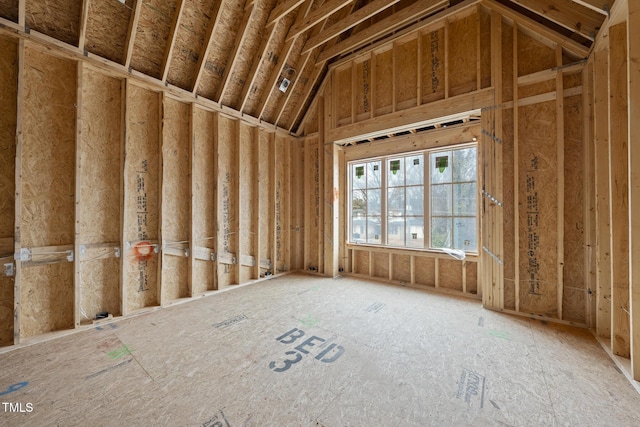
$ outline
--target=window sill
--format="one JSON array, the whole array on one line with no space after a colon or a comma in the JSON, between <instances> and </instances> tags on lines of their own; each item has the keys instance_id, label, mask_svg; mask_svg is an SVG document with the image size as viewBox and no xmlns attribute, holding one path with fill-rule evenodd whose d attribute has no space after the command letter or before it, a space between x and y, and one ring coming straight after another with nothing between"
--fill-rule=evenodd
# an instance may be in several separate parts
<instances>
[{"instance_id":1,"label":"window sill","mask_svg":"<svg viewBox=\"0 0 640 427\"><path fill-rule=\"evenodd\" d=\"M346 247L347 249L389 253L409 255L441 259L458 260L445 252L432 249L404 248L378 245L354 243L346 242ZM479 262L480 258L478 252L465 252L465 261L475 262Z\"/></svg>"}]
</instances>

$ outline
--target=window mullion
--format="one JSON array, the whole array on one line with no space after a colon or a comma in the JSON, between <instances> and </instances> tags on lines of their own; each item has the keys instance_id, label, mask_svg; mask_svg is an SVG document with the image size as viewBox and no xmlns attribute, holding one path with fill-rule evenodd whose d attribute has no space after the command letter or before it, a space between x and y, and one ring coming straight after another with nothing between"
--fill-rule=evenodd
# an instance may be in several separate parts
<instances>
[{"instance_id":1,"label":"window mullion","mask_svg":"<svg viewBox=\"0 0 640 427\"><path fill-rule=\"evenodd\" d=\"M381 215L380 219L381 223L381 245L388 245L387 232L387 167L387 158L383 158L381 161Z\"/></svg>"},{"instance_id":2,"label":"window mullion","mask_svg":"<svg viewBox=\"0 0 640 427\"><path fill-rule=\"evenodd\" d=\"M424 169L423 180L424 189L423 192L424 196L423 201L423 212L424 232L425 240L424 238L423 248L431 248L431 223L430 196L430 156L428 151L423 152L423 153L423 165Z\"/></svg>"}]
</instances>

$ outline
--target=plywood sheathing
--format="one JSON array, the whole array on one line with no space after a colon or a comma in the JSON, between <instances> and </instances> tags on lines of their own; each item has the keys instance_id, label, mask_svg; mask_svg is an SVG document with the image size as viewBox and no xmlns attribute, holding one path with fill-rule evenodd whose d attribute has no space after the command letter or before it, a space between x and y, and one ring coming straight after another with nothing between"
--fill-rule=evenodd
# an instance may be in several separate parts
<instances>
[{"instance_id":1,"label":"plywood sheathing","mask_svg":"<svg viewBox=\"0 0 640 427\"><path fill-rule=\"evenodd\" d=\"M170 301L191 296L188 281L188 257L185 251L188 247L190 231L190 198L191 194L189 173L191 136L190 131L190 106L167 97L164 100L164 110L162 138L163 180L162 190L164 194L162 198L163 261L162 290L166 299Z\"/></svg>"},{"instance_id":2,"label":"plywood sheathing","mask_svg":"<svg viewBox=\"0 0 640 427\"><path fill-rule=\"evenodd\" d=\"M395 84L398 89L396 92L394 101L395 105L394 109L400 109L409 108L418 105L417 99L418 53L418 45L417 38L413 38L396 42L394 48L394 74Z\"/></svg>"},{"instance_id":3,"label":"plywood sheathing","mask_svg":"<svg viewBox=\"0 0 640 427\"><path fill-rule=\"evenodd\" d=\"M438 259L438 287L455 290L462 292L463 290L463 263L457 260L443 259Z\"/></svg>"},{"instance_id":4,"label":"plywood sheathing","mask_svg":"<svg viewBox=\"0 0 640 427\"><path fill-rule=\"evenodd\" d=\"M197 108L194 113L194 147L192 172L194 177L193 182L193 239L195 248L208 248L207 254L216 250L216 187L215 136L213 113ZM215 262L211 261L209 255L209 259L195 259L192 276L193 295L200 295L207 291L214 290L216 285L215 271Z\"/></svg>"},{"instance_id":5,"label":"plywood sheathing","mask_svg":"<svg viewBox=\"0 0 640 427\"><path fill-rule=\"evenodd\" d=\"M215 98L216 90L223 84L222 77L225 72L225 68L231 64L233 58L229 58L229 52L233 50L233 46L236 38L243 35L237 33L245 12L244 8L245 0L230 0L222 3L219 13L221 15L212 37L210 51L208 57L204 58L205 64L203 74L197 92L199 95L215 101L222 101ZM244 56L244 52L241 49L238 54Z\"/></svg>"},{"instance_id":6,"label":"plywood sheathing","mask_svg":"<svg viewBox=\"0 0 640 427\"><path fill-rule=\"evenodd\" d=\"M421 103L427 103L444 98L445 77L445 50L444 27L436 30L422 34L420 43L421 47L420 55L422 59L421 68L421 78L422 96Z\"/></svg>"},{"instance_id":7,"label":"plywood sheathing","mask_svg":"<svg viewBox=\"0 0 640 427\"><path fill-rule=\"evenodd\" d=\"M18 50L18 46L13 40L0 38L0 51L6 53L0 57L0 238L2 246L0 250L0 263L12 263L15 223L15 178L16 140L15 136L17 115ZM14 323L13 319L14 307L14 278L6 276L0 272L0 346L13 344Z\"/></svg>"},{"instance_id":8,"label":"plywood sheathing","mask_svg":"<svg viewBox=\"0 0 640 427\"><path fill-rule=\"evenodd\" d=\"M516 290L519 288L516 286L515 243L515 214L516 210L514 206L514 124L513 109L505 109L503 112L503 163L505 166L503 169L503 198L504 220L503 224L504 236L504 308L516 310ZM502 62L510 65L510 62ZM503 47L503 54L505 50Z\"/></svg>"},{"instance_id":9,"label":"plywood sheathing","mask_svg":"<svg viewBox=\"0 0 640 427\"><path fill-rule=\"evenodd\" d=\"M125 4L122 4L118 1L94 1L89 1L89 13L87 23L85 49L90 52L98 55L117 63L122 63L125 50L125 44L129 27L134 0L126 0Z\"/></svg>"},{"instance_id":10,"label":"plywood sheathing","mask_svg":"<svg viewBox=\"0 0 640 427\"><path fill-rule=\"evenodd\" d=\"M387 49L386 51L375 54L375 76L376 76L374 84L375 96L373 116L377 116L390 113L393 111L393 91L394 85L388 83L393 81L393 49Z\"/></svg>"},{"instance_id":11,"label":"plywood sheathing","mask_svg":"<svg viewBox=\"0 0 640 427\"><path fill-rule=\"evenodd\" d=\"M449 23L448 30L447 43L449 79L448 84L449 96L453 96L471 91L477 89L477 56L479 53L476 49L468 47L477 45L477 14L473 14L462 19Z\"/></svg>"},{"instance_id":12,"label":"plywood sheathing","mask_svg":"<svg viewBox=\"0 0 640 427\"><path fill-rule=\"evenodd\" d=\"M53 0L51 1L30 1L26 2L26 24L29 28L74 46L78 46L80 18L81 14L82 2L75 0Z\"/></svg>"},{"instance_id":13,"label":"plywood sheathing","mask_svg":"<svg viewBox=\"0 0 640 427\"><path fill-rule=\"evenodd\" d=\"M276 150L275 163L271 166L276 168L275 194L271 195L275 198L275 225L276 251L275 256L277 273L291 270L290 261L290 220L289 216L290 206L290 197L286 197L291 194L290 177L290 150L291 140L287 138L276 136L275 146Z\"/></svg>"},{"instance_id":14,"label":"plywood sheathing","mask_svg":"<svg viewBox=\"0 0 640 427\"><path fill-rule=\"evenodd\" d=\"M415 265L415 281L417 285L422 285L426 286L435 287L436 283L435 271L436 271L435 267L436 259L426 257L416 256L414 261Z\"/></svg>"},{"instance_id":15,"label":"plywood sheathing","mask_svg":"<svg viewBox=\"0 0 640 427\"><path fill-rule=\"evenodd\" d=\"M80 309L81 321L93 320L98 312L106 312L116 315L121 314L119 275L120 260L115 257L115 248L120 248L120 216L121 198L120 187L121 139L124 123L121 123L121 101L122 81L102 74L90 68L83 68L82 73L82 83L81 140L78 149L80 153L80 174L77 178L81 185L78 197L80 211L78 240L85 248L84 253L78 255L80 282Z\"/></svg>"},{"instance_id":16,"label":"plywood sheathing","mask_svg":"<svg viewBox=\"0 0 640 427\"><path fill-rule=\"evenodd\" d=\"M159 133L160 107L159 94L134 85L128 85L126 126L127 130L125 176L125 234L124 252L127 276L124 284L127 292L127 309L131 311L145 307L158 305L159 299L158 290L159 284L157 275L159 259L159 254L154 253L146 260L138 260L133 250L127 247L127 242L131 245L135 245L142 241L158 245L160 201L159 186L159 170L160 137Z\"/></svg>"},{"instance_id":17,"label":"plywood sheathing","mask_svg":"<svg viewBox=\"0 0 640 427\"><path fill-rule=\"evenodd\" d=\"M19 0L0 0L0 16L14 22L18 22L18 10Z\"/></svg>"},{"instance_id":18,"label":"plywood sheathing","mask_svg":"<svg viewBox=\"0 0 640 427\"><path fill-rule=\"evenodd\" d=\"M155 78L161 78L162 69L162 65L167 45L169 41L171 27L176 11L177 0L145 0L143 1L137 28L135 33L135 37L131 67Z\"/></svg>"},{"instance_id":19,"label":"plywood sheathing","mask_svg":"<svg viewBox=\"0 0 640 427\"><path fill-rule=\"evenodd\" d=\"M411 279L411 255L391 254L391 264L393 268L391 280L396 281L403 283L410 283Z\"/></svg>"},{"instance_id":20,"label":"plywood sheathing","mask_svg":"<svg viewBox=\"0 0 640 427\"><path fill-rule=\"evenodd\" d=\"M215 6L216 0L184 0L183 13L179 26L176 30L176 37L171 62L169 66L168 82L174 85L190 91L196 77L198 60L205 47L205 39Z\"/></svg>"}]
</instances>

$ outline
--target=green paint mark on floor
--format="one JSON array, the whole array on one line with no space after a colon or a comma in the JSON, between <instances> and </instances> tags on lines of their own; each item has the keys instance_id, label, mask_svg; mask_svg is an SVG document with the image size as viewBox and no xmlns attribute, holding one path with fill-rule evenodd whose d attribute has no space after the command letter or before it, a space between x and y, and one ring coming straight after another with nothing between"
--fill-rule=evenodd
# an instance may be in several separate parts
<instances>
[{"instance_id":1,"label":"green paint mark on floor","mask_svg":"<svg viewBox=\"0 0 640 427\"><path fill-rule=\"evenodd\" d=\"M510 336L508 332L502 331L490 330L489 333L492 336L503 339L510 340Z\"/></svg>"}]
</instances>

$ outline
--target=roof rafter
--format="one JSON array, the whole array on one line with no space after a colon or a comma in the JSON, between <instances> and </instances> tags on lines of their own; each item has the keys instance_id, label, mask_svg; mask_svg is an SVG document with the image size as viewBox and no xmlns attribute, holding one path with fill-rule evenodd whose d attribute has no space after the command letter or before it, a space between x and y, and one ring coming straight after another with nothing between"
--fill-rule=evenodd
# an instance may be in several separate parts
<instances>
[{"instance_id":1,"label":"roof rafter","mask_svg":"<svg viewBox=\"0 0 640 427\"><path fill-rule=\"evenodd\" d=\"M217 27L222 15L220 12L222 8L223 0L219 1L216 1L214 8L212 12L212 16L205 38L205 42L199 56L196 68L198 70L193 82L192 91L195 95L202 77L208 56L211 48L213 36L216 27Z\"/></svg>"},{"instance_id":2,"label":"roof rafter","mask_svg":"<svg viewBox=\"0 0 640 427\"><path fill-rule=\"evenodd\" d=\"M243 20L240 26L238 33L241 37L236 37L234 49L229 54L227 58L227 64L221 82L222 82L217 89L215 99L221 104L230 81L230 77L234 68L238 62L239 58L238 52L244 43L248 34L246 30L249 23L256 9L255 7L255 2L252 0L246 6Z\"/></svg>"},{"instance_id":3,"label":"roof rafter","mask_svg":"<svg viewBox=\"0 0 640 427\"><path fill-rule=\"evenodd\" d=\"M287 36L286 41L290 41L291 40L331 15L354 1L355 0L333 0L324 4L306 17L302 22L297 23L292 27Z\"/></svg>"},{"instance_id":4,"label":"roof rafter","mask_svg":"<svg viewBox=\"0 0 640 427\"><path fill-rule=\"evenodd\" d=\"M165 54L163 59L162 68L161 81L166 82L168 75L174 47L181 18L186 0L177 0L176 11L173 20L171 29L169 34L170 34L169 42L166 49Z\"/></svg>"},{"instance_id":5,"label":"roof rafter","mask_svg":"<svg viewBox=\"0 0 640 427\"><path fill-rule=\"evenodd\" d=\"M268 27L273 25L283 17L294 10L306 0L290 0L285 3L281 3L273 9L269 16L267 20L266 26Z\"/></svg>"},{"instance_id":6,"label":"roof rafter","mask_svg":"<svg viewBox=\"0 0 640 427\"><path fill-rule=\"evenodd\" d=\"M127 35L127 39L125 45L125 51L123 60L124 64L127 69L130 67L134 44L143 0L135 0L135 5L130 19L128 32Z\"/></svg>"},{"instance_id":7,"label":"roof rafter","mask_svg":"<svg viewBox=\"0 0 640 427\"><path fill-rule=\"evenodd\" d=\"M85 48L86 32L88 18L89 12L89 6L90 0L83 0L82 4L81 19L79 29L78 47L82 50Z\"/></svg>"},{"instance_id":8,"label":"roof rafter","mask_svg":"<svg viewBox=\"0 0 640 427\"><path fill-rule=\"evenodd\" d=\"M306 43L302 53L305 53L318 46L361 23L367 19L392 6L401 0L376 0L350 14L344 19L328 28L315 36L310 38Z\"/></svg>"},{"instance_id":9,"label":"roof rafter","mask_svg":"<svg viewBox=\"0 0 640 427\"><path fill-rule=\"evenodd\" d=\"M571 0L575 3L578 4L607 16L608 16L610 10L614 0Z\"/></svg>"}]
</instances>

